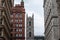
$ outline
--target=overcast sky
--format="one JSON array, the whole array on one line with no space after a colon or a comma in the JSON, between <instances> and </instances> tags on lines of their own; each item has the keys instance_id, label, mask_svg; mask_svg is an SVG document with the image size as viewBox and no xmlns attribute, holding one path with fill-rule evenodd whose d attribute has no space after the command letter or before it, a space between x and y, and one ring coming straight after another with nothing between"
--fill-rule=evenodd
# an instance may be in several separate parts
<instances>
[{"instance_id":1,"label":"overcast sky","mask_svg":"<svg viewBox=\"0 0 60 40\"><path fill-rule=\"evenodd\" d=\"M40 36L44 35L44 17L43 4L43 0L24 0L25 6L26 15L27 13L29 16L33 16L31 15L34 14L34 34L39 36L40 34ZM21 0L15 0L15 4L20 4Z\"/></svg>"}]
</instances>

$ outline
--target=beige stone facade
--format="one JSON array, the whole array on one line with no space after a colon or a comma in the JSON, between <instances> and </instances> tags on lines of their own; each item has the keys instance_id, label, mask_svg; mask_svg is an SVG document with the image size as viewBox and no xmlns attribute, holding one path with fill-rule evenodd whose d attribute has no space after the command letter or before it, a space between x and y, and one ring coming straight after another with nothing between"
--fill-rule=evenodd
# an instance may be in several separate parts
<instances>
[{"instance_id":1,"label":"beige stone facade","mask_svg":"<svg viewBox=\"0 0 60 40\"><path fill-rule=\"evenodd\" d=\"M60 2L59 0L44 0L44 21L45 25L44 23L45 27L45 40L59 40L59 23L60 25L59 20L59 16L60 12L59 14L60 11L58 7L58 2ZM58 11L59 11L59 12L58 13Z\"/></svg>"},{"instance_id":2,"label":"beige stone facade","mask_svg":"<svg viewBox=\"0 0 60 40\"><path fill-rule=\"evenodd\" d=\"M10 8L12 7L12 3L11 0L0 0L0 40L10 40L11 38L10 32L11 28L10 17L10 12L11 14L10 10L11 12Z\"/></svg>"}]
</instances>

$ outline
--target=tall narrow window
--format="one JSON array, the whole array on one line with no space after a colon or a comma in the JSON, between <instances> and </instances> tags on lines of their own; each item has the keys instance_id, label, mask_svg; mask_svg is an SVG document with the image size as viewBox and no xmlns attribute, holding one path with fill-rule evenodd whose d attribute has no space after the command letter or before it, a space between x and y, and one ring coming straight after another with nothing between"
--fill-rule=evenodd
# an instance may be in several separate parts
<instances>
[{"instance_id":1,"label":"tall narrow window","mask_svg":"<svg viewBox=\"0 0 60 40\"><path fill-rule=\"evenodd\" d=\"M29 37L31 37L31 32L29 32Z\"/></svg>"},{"instance_id":2,"label":"tall narrow window","mask_svg":"<svg viewBox=\"0 0 60 40\"><path fill-rule=\"evenodd\" d=\"M13 19L10 21L13 22Z\"/></svg>"},{"instance_id":3,"label":"tall narrow window","mask_svg":"<svg viewBox=\"0 0 60 40\"><path fill-rule=\"evenodd\" d=\"M31 26L31 21L29 21L29 26Z\"/></svg>"},{"instance_id":4,"label":"tall narrow window","mask_svg":"<svg viewBox=\"0 0 60 40\"><path fill-rule=\"evenodd\" d=\"M19 29L19 32L22 32L22 29Z\"/></svg>"},{"instance_id":5,"label":"tall narrow window","mask_svg":"<svg viewBox=\"0 0 60 40\"><path fill-rule=\"evenodd\" d=\"M11 18L13 18L13 15L10 15Z\"/></svg>"},{"instance_id":6,"label":"tall narrow window","mask_svg":"<svg viewBox=\"0 0 60 40\"><path fill-rule=\"evenodd\" d=\"M18 29L16 29L16 32L18 32Z\"/></svg>"},{"instance_id":7,"label":"tall narrow window","mask_svg":"<svg viewBox=\"0 0 60 40\"><path fill-rule=\"evenodd\" d=\"M18 37L18 34L16 34L16 37Z\"/></svg>"},{"instance_id":8,"label":"tall narrow window","mask_svg":"<svg viewBox=\"0 0 60 40\"><path fill-rule=\"evenodd\" d=\"M16 18L18 18L18 14L16 14Z\"/></svg>"},{"instance_id":9,"label":"tall narrow window","mask_svg":"<svg viewBox=\"0 0 60 40\"><path fill-rule=\"evenodd\" d=\"M22 14L20 14L19 17L22 18Z\"/></svg>"},{"instance_id":10,"label":"tall narrow window","mask_svg":"<svg viewBox=\"0 0 60 40\"><path fill-rule=\"evenodd\" d=\"M20 19L19 22L22 22L22 19Z\"/></svg>"},{"instance_id":11,"label":"tall narrow window","mask_svg":"<svg viewBox=\"0 0 60 40\"><path fill-rule=\"evenodd\" d=\"M22 24L19 24L19 27L22 27Z\"/></svg>"},{"instance_id":12,"label":"tall narrow window","mask_svg":"<svg viewBox=\"0 0 60 40\"><path fill-rule=\"evenodd\" d=\"M19 37L22 37L22 34L19 34Z\"/></svg>"},{"instance_id":13,"label":"tall narrow window","mask_svg":"<svg viewBox=\"0 0 60 40\"><path fill-rule=\"evenodd\" d=\"M15 21L16 22L18 22L17 18Z\"/></svg>"},{"instance_id":14,"label":"tall narrow window","mask_svg":"<svg viewBox=\"0 0 60 40\"><path fill-rule=\"evenodd\" d=\"M18 24L16 24L16 27L18 27Z\"/></svg>"}]
</instances>

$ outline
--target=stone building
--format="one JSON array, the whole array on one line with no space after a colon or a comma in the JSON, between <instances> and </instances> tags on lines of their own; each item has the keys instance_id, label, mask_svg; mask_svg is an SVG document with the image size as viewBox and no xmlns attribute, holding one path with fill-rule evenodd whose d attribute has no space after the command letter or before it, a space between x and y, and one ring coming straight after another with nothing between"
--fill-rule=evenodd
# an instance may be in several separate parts
<instances>
[{"instance_id":1,"label":"stone building","mask_svg":"<svg viewBox=\"0 0 60 40\"><path fill-rule=\"evenodd\" d=\"M60 32L59 34L60 30L59 32L60 26L60 20L59 22L60 18L60 0L44 0L44 17L45 29L45 40L59 40L60 36L59 38L60 34Z\"/></svg>"},{"instance_id":2,"label":"stone building","mask_svg":"<svg viewBox=\"0 0 60 40\"><path fill-rule=\"evenodd\" d=\"M34 40L34 15L31 16L33 17L28 17L28 16L27 14L26 21L26 40Z\"/></svg>"},{"instance_id":3,"label":"stone building","mask_svg":"<svg viewBox=\"0 0 60 40\"><path fill-rule=\"evenodd\" d=\"M34 40L45 40L44 37L45 36L34 36Z\"/></svg>"},{"instance_id":4,"label":"stone building","mask_svg":"<svg viewBox=\"0 0 60 40\"><path fill-rule=\"evenodd\" d=\"M13 6L11 10L11 16L10 14L12 26L11 31L12 40L25 40L25 13L24 2L25 1L21 0L21 4L16 4L14 8Z\"/></svg>"},{"instance_id":5,"label":"stone building","mask_svg":"<svg viewBox=\"0 0 60 40\"><path fill-rule=\"evenodd\" d=\"M13 4L12 0L0 0L0 40L10 40L11 39L11 35L10 34L11 29L10 16L11 10L10 10L12 6L12 2Z\"/></svg>"}]
</instances>

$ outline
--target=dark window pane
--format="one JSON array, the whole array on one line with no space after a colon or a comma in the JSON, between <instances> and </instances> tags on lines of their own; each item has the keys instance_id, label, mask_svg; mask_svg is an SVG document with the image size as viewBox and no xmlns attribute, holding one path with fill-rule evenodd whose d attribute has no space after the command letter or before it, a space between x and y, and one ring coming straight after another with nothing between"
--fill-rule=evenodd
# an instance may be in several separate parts
<instances>
[{"instance_id":1,"label":"dark window pane","mask_svg":"<svg viewBox=\"0 0 60 40\"><path fill-rule=\"evenodd\" d=\"M31 32L29 32L29 37L31 37Z\"/></svg>"},{"instance_id":2,"label":"dark window pane","mask_svg":"<svg viewBox=\"0 0 60 40\"><path fill-rule=\"evenodd\" d=\"M29 26L31 26L31 21L29 21Z\"/></svg>"}]
</instances>

